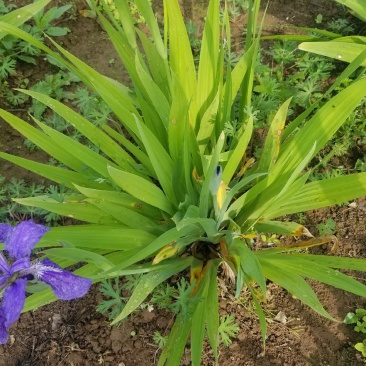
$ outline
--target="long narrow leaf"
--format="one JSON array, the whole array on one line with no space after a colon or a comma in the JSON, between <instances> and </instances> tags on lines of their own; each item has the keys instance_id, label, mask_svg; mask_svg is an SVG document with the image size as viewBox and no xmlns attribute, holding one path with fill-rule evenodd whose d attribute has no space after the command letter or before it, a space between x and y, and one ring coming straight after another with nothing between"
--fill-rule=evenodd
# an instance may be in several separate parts
<instances>
[{"instance_id":1,"label":"long narrow leaf","mask_svg":"<svg viewBox=\"0 0 366 366\"><path fill-rule=\"evenodd\" d=\"M173 275L182 271L190 265L192 261L192 257L181 258L180 263L173 266L167 266L167 268L150 273L144 276L139 282L126 305L123 309L121 313L113 320L112 325L120 321L133 312L146 298L153 290L157 286L164 281Z\"/></svg>"},{"instance_id":2,"label":"long narrow leaf","mask_svg":"<svg viewBox=\"0 0 366 366\"><path fill-rule=\"evenodd\" d=\"M23 205L39 207L44 209L48 211L56 213L60 215L79 220L99 224L105 224L109 225L113 224L117 224L118 222L113 216L101 210L93 205L88 203L83 200L79 201L69 202L65 201L61 203L56 201L53 199L46 196L37 196L39 197L19 198L13 200Z\"/></svg>"},{"instance_id":3,"label":"long narrow leaf","mask_svg":"<svg viewBox=\"0 0 366 366\"><path fill-rule=\"evenodd\" d=\"M321 315L327 318L334 320L324 309L315 293L308 283L299 275L287 269L279 267L273 264L270 260L264 259L259 257L260 262L264 273L267 278L276 283L298 298L302 302L310 307Z\"/></svg>"},{"instance_id":4,"label":"long narrow leaf","mask_svg":"<svg viewBox=\"0 0 366 366\"><path fill-rule=\"evenodd\" d=\"M19 118L8 112L4 110L0 110L0 115L8 124L21 133L40 148L53 157L71 169L80 172L84 166L84 164L78 157L66 150L59 144L51 140L43 133L38 129L32 126Z\"/></svg>"},{"instance_id":5,"label":"long narrow leaf","mask_svg":"<svg viewBox=\"0 0 366 366\"><path fill-rule=\"evenodd\" d=\"M40 0L36 2L12 11L7 14L0 16L0 21L6 23L10 24L17 27L23 24L28 20L35 15L47 5L51 0ZM4 37L8 33L5 31L0 31L0 39Z\"/></svg>"},{"instance_id":6,"label":"long narrow leaf","mask_svg":"<svg viewBox=\"0 0 366 366\"><path fill-rule=\"evenodd\" d=\"M73 172L73 171L40 163L8 154L6 153L0 152L0 157L37 174L60 184L62 184L69 188L73 189L74 184L83 185L87 186L91 188L102 189L107 189L111 186L107 184L98 180L98 177L88 177L80 173Z\"/></svg>"},{"instance_id":7,"label":"long narrow leaf","mask_svg":"<svg viewBox=\"0 0 366 366\"><path fill-rule=\"evenodd\" d=\"M278 209L270 213L267 218L273 218L285 215L329 206L346 202L352 199L364 196L366 191L366 173L359 173L346 176L342 176L319 181L312 182L305 185L303 187L298 194L288 201L279 206Z\"/></svg>"},{"instance_id":8,"label":"long narrow leaf","mask_svg":"<svg viewBox=\"0 0 366 366\"><path fill-rule=\"evenodd\" d=\"M128 250L146 246L156 239L156 236L141 229L138 230L134 229L126 228L120 225L106 225L80 225L59 227L55 227L44 235L37 246L42 248L50 246L60 245L61 242L68 242L76 247L85 248L104 248L108 250Z\"/></svg>"},{"instance_id":9,"label":"long narrow leaf","mask_svg":"<svg viewBox=\"0 0 366 366\"><path fill-rule=\"evenodd\" d=\"M110 175L114 182L126 192L146 203L158 208L172 215L174 211L171 204L162 191L154 184L150 182L145 179L133 174L116 169L110 166L108 170Z\"/></svg>"}]
</instances>

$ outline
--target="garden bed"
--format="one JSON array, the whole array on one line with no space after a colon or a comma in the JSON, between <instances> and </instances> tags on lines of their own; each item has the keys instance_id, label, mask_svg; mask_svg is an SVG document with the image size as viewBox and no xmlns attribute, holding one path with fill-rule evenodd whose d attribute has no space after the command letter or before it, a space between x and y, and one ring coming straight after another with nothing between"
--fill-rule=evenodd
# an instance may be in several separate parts
<instances>
[{"instance_id":1,"label":"garden bed","mask_svg":"<svg viewBox=\"0 0 366 366\"><path fill-rule=\"evenodd\" d=\"M0 366L96 365L114 366L151 365L156 363L160 350L153 340L153 335L157 331L164 335L168 334L175 315L165 310L142 310L135 313L117 327L110 327L107 317L94 310L103 298L96 284L88 295L81 299L67 302L59 301L30 313L23 314L19 320L10 330L11 337L8 345L0 347ZM365 364L352 346L362 338L349 327L341 322L346 314L356 308L366 308L366 300L330 287L312 282L313 287L327 311L340 322L333 322L321 317L275 284L268 285L267 303L264 308L268 324L268 336L264 355L259 323L248 293L244 293L237 299L230 295L235 293L235 289L219 288L220 315L233 315L240 330L230 346L220 346L219 362L221 366L278 365L314 365L348 366ZM121 81L126 81L127 77L104 31L96 20L81 16L78 11L87 7L83 0L75 0L75 18L62 25L70 28L71 32L61 40L65 48L102 73ZM366 199L358 199L355 205L345 205L311 212L306 215L306 226L314 235L318 234L318 224L332 217L336 226L334 233L340 241L334 254L360 258L366 258ZM321 13L325 22L332 19L338 11L332 0L274 0L269 5L265 28L265 34L284 32L284 26L316 26L315 19ZM2 151L43 162L47 161L47 157L39 151L29 151L23 144L23 138L0 119L0 146ZM207 0L181 0L185 18L200 22L203 17ZM1 161L1 173L7 178L15 177L30 182L39 182L39 178L9 163ZM46 62L33 69L25 68L24 72L34 82L53 70ZM242 40L245 27L245 14L233 20L233 33L238 45ZM213 355L208 345L204 352L202 365L214 365ZM187 348L181 365L190 365L189 348ZM162 4L155 0L154 5L158 14ZM55 1L54 4L63 5L67 1ZM27 3L18 1L20 6Z\"/></svg>"}]
</instances>

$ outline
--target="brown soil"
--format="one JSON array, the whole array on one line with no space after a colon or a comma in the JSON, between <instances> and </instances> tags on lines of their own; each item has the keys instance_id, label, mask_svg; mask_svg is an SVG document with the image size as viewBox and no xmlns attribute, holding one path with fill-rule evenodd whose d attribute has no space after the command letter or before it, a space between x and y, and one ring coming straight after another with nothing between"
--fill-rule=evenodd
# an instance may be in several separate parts
<instances>
[{"instance_id":1,"label":"brown soil","mask_svg":"<svg viewBox=\"0 0 366 366\"><path fill-rule=\"evenodd\" d=\"M95 307L102 299L97 285L89 294L82 299L68 302L57 302L31 313L23 314L17 323L10 330L11 340L7 346L0 346L0 366L62 366L101 365L108 366L155 365L160 351L151 338L156 330L167 335L174 320L173 315L166 311L139 311L118 327L109 327L107 318L96 312ZM352 346L363 338L352 331L352 327L341 324L346 313L358 307L366 308L366 299L348 294L333 288L313 282L313 287L326 308L340 322L331 322L319 316L276 285L268 284L268 304L265 309L269 328L265 356L263 352L260 328L248 294L244 293L236 300L227 292L223 291L220 300L220 315L232 314L241 330L230 347L220 346L220 366L314 365L347 366L365 364ZM96 21L77 15L77 19L66 24L73 31L61 40L66 48L101 72L119 80L126 80L126 75L109 43L106 35ZM363 258L366 254L366 199L359 199L356 208L345 206L315 211L308 214L306 224L312 233L316 235L316 225L331 216L336 223L336 234L341 242L335 254ZM269 5L266 26L266 33L278 32L285 25L315 26L314 18L321 13L325 22L329 20L338 12L332 0L273 0ZM23 146L21 137L0 120L0 150L40 161L46 161L47 157L39 151L31 153ZM202 10L207 4L207 0L181 0L186 18L200 19L205 15ZM1 173L9 178L13 176L31 181L38 179L24 170L2 161ZM234 31L239 41L245 26L245 15L233 22ZM212 351L206 346L201 365L214 365ZM288 319L283 323L276 321L275 317L281 310ZM181 365L189 365L189 346L187 348ZM77 9L86 8L86 3L81 0L74 0ZM44 65L34 73L40 77L48 71ZM117 60L111 67L108 61L113 58ZM15 1L20 6L30 1ZM57 1L59 5L67 2Z\"/></svg>"}]
</instances>

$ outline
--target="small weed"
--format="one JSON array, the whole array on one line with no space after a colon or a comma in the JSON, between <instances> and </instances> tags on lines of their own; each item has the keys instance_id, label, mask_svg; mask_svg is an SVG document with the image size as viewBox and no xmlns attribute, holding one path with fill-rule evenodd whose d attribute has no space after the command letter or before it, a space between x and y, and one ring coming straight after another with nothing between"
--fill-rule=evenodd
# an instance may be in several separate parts
<instances>
[{"instance_id":1,"label":"small weed","mask_svg":"<svg viewBox=\"0 0 366 366\"><path fill-rule=\"evenodd\" d=\"M278 245L280 244L280 240L278 239L276 234L273 234L270 236L262 234L260 236L260 240L262 244L273 245Z\"/></svg>"},{"instance_id":2,"label":"small weed","mask_svg":"<svg viewBox=\"0 0 366 366\"><path fill-rule=\"evenodd\" d=\"M3 222L21 221L31 219L37 219L39 221L45 222L53 226L56 226L60 224L62 219L60 215L41 209L30 206L20 205L12 200L13 198L36 197L34 196L45 195L55 199L57 191L59 195L64 195L69 191L64 188L52 186L46 187L42 184L27 184L24 180L20 179L12 178L7 182L4 177L0 175L0 201L1 205L0 210L0 220Z\"/></svg>"},{"instance_id":3,"label":"small weed","mask_svg":"<svg viewBox=\"0 0 366 366\"><path fill-rule=\"evenodd\" d=\"M191 20L186 24L187 35L188 34L191 47L194 55L197 56L198 56L201 46L201 39L197 37L198 25Z\"/></svg>"},{"instance_id":4,"label":"small weed","mask_svg":"<svg viewBox=\"0 0 366 366\"><path fill-rule=\"evenodd\" d=\"M220 318L219 333L220 338L220 342L224 344L226 347L230 346L232 342L231 338L235 338L240 329L238 326L234 321L234 317L231 315L227 315Z\"/></svg>"},{"instance_id":5,"label":"small weed","mask_svg":"<svg viewBox=\"0 0 366 366\"><path fill-rule=\"evenodd\" d=\"M329 22L328 25L329 30L334 31L332 32L338 33L343 35L347 35L354 32L355 31L354 27L350 24L348 20L346 19L340 18L342 19L339 19Z\"/></svg>"},{"instance_id":6,"label":"small weed","mask_svg":"<svg viewBox=\"0 0 366 366\"><path fill-rule=\"evenodd\" d=\"M3 57L0 57L0 81L2 82L10 75L16 75L17 71L16 68L18 61L36 65L36 57L40 55L41 51L33 46L29 43L10 35L7 35L0 40L0 53ZM69 4L61 7L53 7L46 12L41 11L33 17L34 24L25 23L21 28L24 31L30 34L43 43L45 33L50 36L61 36L66 34L69 32L69 28L60 27L52 25L54 21L61 18L73 6ZM16 7L14 4L5 5L3 0L0 0L0 15L5 14Z\"/></svg>"},{"instance_id":7,"label":"small weed","mask_svg":"<svg viewBox=\"0 0 366 366\"><path fill-rule=\"evenodd\" d=\"M315 19L315 21L317 24L321 24L323 21L323 16L322 14L318 14Z\"/></svg>"},{"instance_id":8,"label":"small weed","mask_svg":"<svg viewBox=\"0 0 366 366\"><path fill-rule=\"evenodd\" d=\"M103 314L109 312L109 319L110 321L116 318L124 308L126 302L122 297L122 286L120 286L118 277L114 280L107 280L101 282L100 291L105 298L108 298L102 301L97 305L96 310Z\"/></svg>"},{"instance_id":9,"label":"small weed","mask_svg":"<svg viewBox=\"0 0 366 366\"><path fill-rule=\"evenodd\" d=\"M163 336L159 331L155 331L153 337L153 341L160 349L164 348L165 345L167 341L168 337L169 336Z\"/></svg>"},{"instance_id":10,"label":"small weed","mask_svg":"<svg viewBox=\"0 0 366 366\"><path fill-rule=\"evenodd\" d=\"M350 324L355 324L354 329L355 332L366 334L366 310L364 309L356 309L356 310L353 314L353 312L348 313L345 318L343 323ZM366 357L366 338L361 342L358 343L353 347L361 353L363 357Z\"/></svg>"},{"instance_id":11,"label":"small weed","mask_svg":"<svg viewBox=\"0 0 366 366\"><path fill-rule=\"evenodd\" d=\"M249 9L249 4L250 6L249 0L227 0L227 8L229 17L232 19L238 18L240 15L248 11ZM223 18L224 10L222 7L220 11L221 13L221 18Z\"/></svg>"},{"instance_id":12,"label":"small weed","mask_svg":"<svg viewBox=\"0 0 366 366\"><path fill-rule=\"evenodd\" d=\"M198 298L192 298L191 295L194 284L189 284L183 277L177 284L176 288L171 286L168 284L158 286L152 293L149 301L140 305L140 309L146 309L149 311L154 311L154 304L159 309L169 309L176 314L180 313L184 314L188 314L191 305L196 302L201 300ZM123 290L130 294L134 292L140 280L141 275L124 276L125 281L122 285L118 280L119 279L103 281L100 290L105 299L97 306L97 310L103 314L110 312L109 313L109 320L115 319L120 313L122 311L129 296L125 297L121 296Z\"/></svg>"},{"instance_id":13,"label":"small weed","mask_svg":"<svg viewBox=\"0 0 366 366\"><path fill-rule=\"evenodd\" d=\"M307 217L305 213L298 213L297 216L297 220L296 220L299 224L304 225L306 223L307 219Z\"/></svg>"},{"instance_id":14,"label":"small weed","mask_svg":"<svg viewBox=\"0 0 366 366\"><path fill-rule=\"evenodd\" d=\"M334 220L330 218L328 218L325 223L321 223L317 225L317 227L321 236L328 235L332 235L336 228Z\"/></svg>"}]
</instances>

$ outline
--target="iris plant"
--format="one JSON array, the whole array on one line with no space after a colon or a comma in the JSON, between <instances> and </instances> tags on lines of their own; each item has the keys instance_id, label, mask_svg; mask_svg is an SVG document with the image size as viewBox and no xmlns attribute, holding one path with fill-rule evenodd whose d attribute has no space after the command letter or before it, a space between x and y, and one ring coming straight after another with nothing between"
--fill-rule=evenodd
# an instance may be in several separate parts
<instances>
[{"instance_id":1,"label":"iris plant","mask_svg":"<svg viewBox=\"0 0 366 366\"><path fill-rule=\"evenodd\" d=\"M92 284L92 280L77 276L70 272L65 270L49 259L31 261L30 257L32 249L47 231L49 231L49 228L36 224L32 221L25 221L14 227L8 224L0 224L0 242L4 242L4 248L7 252L9 256L5 257L3 252L0 252L0 294L2 291L2 300L0 308L0 344L5 344L8 339L8 328L18 319L23 308L26 296L26 288L28 280L40 280L51 286L54 293L59 299L65 300L69 300L84 296L87 292Z\"/></svg>"}]
</instances>

